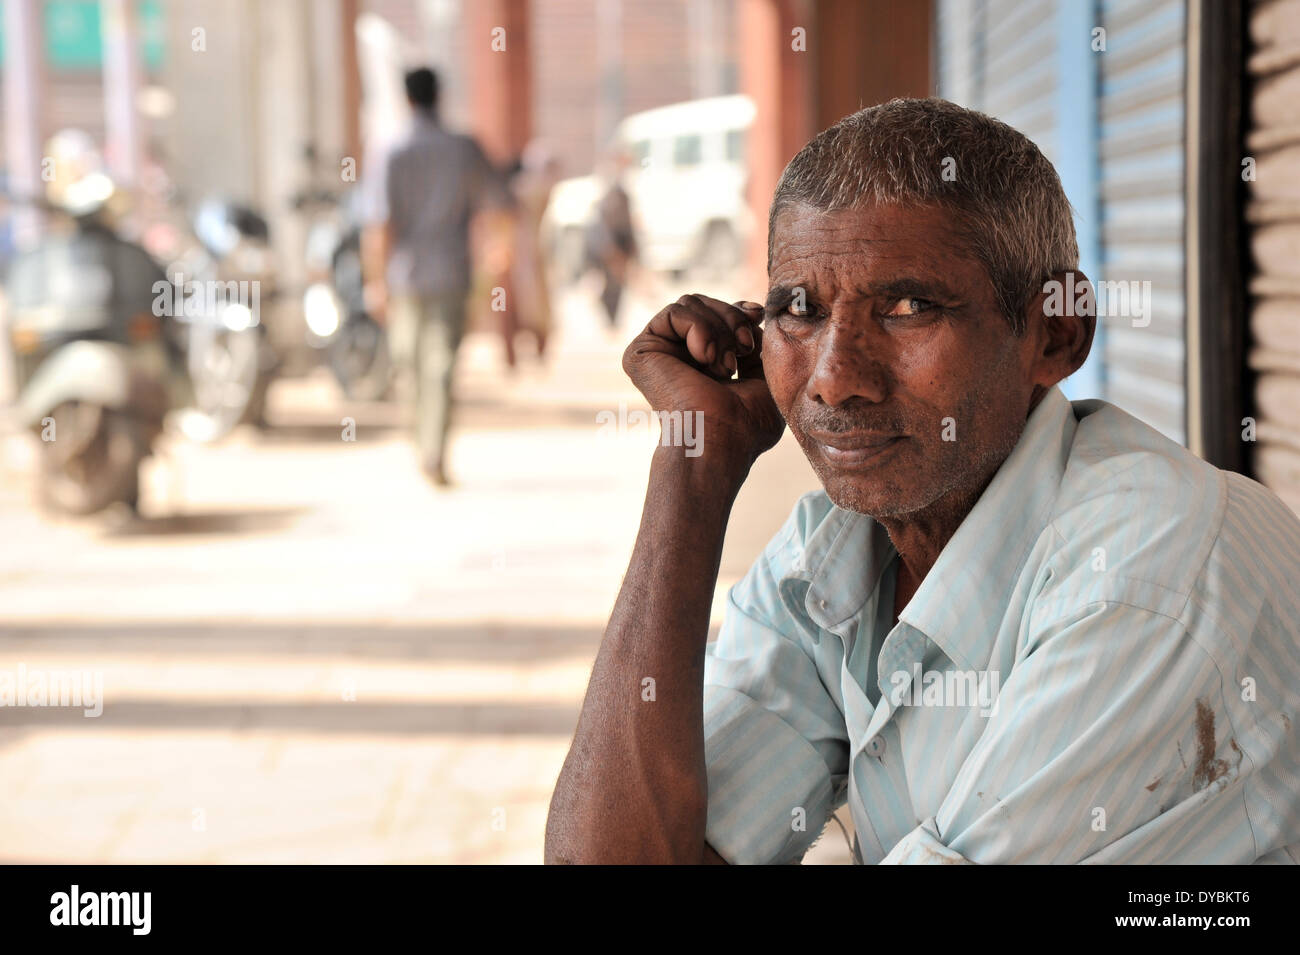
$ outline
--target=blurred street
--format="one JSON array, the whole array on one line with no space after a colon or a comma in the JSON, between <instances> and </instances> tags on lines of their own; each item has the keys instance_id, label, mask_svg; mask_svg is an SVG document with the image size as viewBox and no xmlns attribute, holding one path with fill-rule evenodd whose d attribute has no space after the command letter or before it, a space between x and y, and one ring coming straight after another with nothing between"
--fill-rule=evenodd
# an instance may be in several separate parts
<instances>
[{"instance_id":1,"label":"blurred street","mask_svg":"<svg viewBox=\"0 0 1300 955\"><path fill-rule=\"evenodd\" d=\"M55 520L31 507L30 437L5 435L0 473L0 669L92 670L103 674L104 715L57 707L0 707L0 859L6 862L539 863L548 801L576 722L589 670L635 536L656 427L616 436L600 433L596 412L643 407L618 365L632 332L680 291L628 302L617 334L602 326L585 286L558 302L562 325L547 371L525 359L513 379L502 375L498 336L474 333L461 354L458 415L451 452L452 490L436 491L421 476L391 405L346 402L326 373L276 384L266 432L245 428L215 447L171 441L147 467L141 519L120 512L85 521ZM715 602L715 628L724 596L815 478L789 436L757 466L735 509ZM846 862L844 838L833 824L806 861ZM342 440L344 417L355 419L355 443Z\"/></svg>"}]
</instances>

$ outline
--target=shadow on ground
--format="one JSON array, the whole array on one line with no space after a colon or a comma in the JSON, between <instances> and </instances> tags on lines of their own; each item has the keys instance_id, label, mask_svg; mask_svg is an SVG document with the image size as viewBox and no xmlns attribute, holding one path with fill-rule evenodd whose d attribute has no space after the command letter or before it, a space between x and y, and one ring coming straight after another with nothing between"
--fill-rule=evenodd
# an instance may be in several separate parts
<instances>
[{"instance_id":1,"label":"shadow on ground","mask_svg":"<svg viewBox=\"0 0 1300 955\"><path fill-rule=\"evenodd\" d=\"M433 735L438 734L512 736L555 736L573 733L581 706L542 702L520 703L501 701L462 704L329 702L253 703L203 700L191 702L124 699L106 703L100 716L88 719L78 707L0 707L0 730L53 729L99 730L128 729L204 729L228 732L258 731L372 735Z\"/></svg>"},{"instance_id":2,"label":"shadow on ground","mask_svg":"<svg viewBox=\"0 0 1300 955\"><path fill-rule=\"evenodd\" d=\"M399 660L404 658L422 662L504 662L521 665L585 655L594 658L603 630L599 627L567 627L508 623L436 624L281 625L252 622L245 624L150 623L121 625L64 623L0 625L0 640L11 646L29 640L40 655L101 656L115 653L152 654L185 662L185 656L247 656L261 653L290 656L350 656L362 660Z\"/></svg>"},{"instance_id":3,"label":"shadow on ground","mask_svg":"<svg viewBox=\"0 0 1300 955\"><path fill-rule=\"evenodd\" d=\"M105 525L102 536L109 539L160 536L171 536L262 533L286 529L311 510L307 508L267 508L224 511L197 512L158 516L128 515Z\"/></svg>"},{"instance_id":4,"label":"shadow on ground","mask_svg":"<svg viewBox=\"0 0 1300 955\"><path fill-rule=\"evenodd\" d=\"M547 401L525 401L504 394L500 396L474 395L457 397L454 408L454 426L457 430L490 431L524 429L543 425L590 429L594 432L599 427L597 413L607 409L598 403L588 405ZM359 403L344 404L338 417L327 420L304 420L304 415L296 410L292 422L274 419L253 431L253 439L260 445L338 444L342 439L345 416L354 422L353 435L358 443L376 442L402 437L405 433L402 410L392 403Z\"/></svg>"}]
</instances>

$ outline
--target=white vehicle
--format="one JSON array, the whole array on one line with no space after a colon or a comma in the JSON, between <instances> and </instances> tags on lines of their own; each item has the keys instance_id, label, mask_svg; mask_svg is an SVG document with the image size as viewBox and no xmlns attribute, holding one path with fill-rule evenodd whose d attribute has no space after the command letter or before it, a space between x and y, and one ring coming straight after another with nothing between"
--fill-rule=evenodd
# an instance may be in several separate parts
<instances>
[{"instance_id":1,"label":"white vehicle","mask_svg":"<svg viewBox=\"0 0 1300 955\"><path fill-rule=\"evenodd\" d=\"M551 250L551 257L563 281L575 281L586 270L586 229L594 214L596 205L602 194L602 181L594 175L559 180L552 189L542 223L543 241Z\"/></svg>"},{"instance_id":2,"label":"white vehicle","mask_svg":"<svg viewBox=\"0 0 1300 955\"><path fill-rule=\"evenodd\" d=\"M637 226L643 264L652 269L678 271L697 267L709 271L722 271L737 265L752 225L744 189L747 181L746 138L757 110L748 96L736 95L685 102L642 112L623 119L615 136L635 159L625 181Z\"/></svg>"},{"instance_id":3,"label":"white vehicle","mask_svg":"<svg viewBox=\"0 0 1300 955\"><path fill-rule=\"evenodd\" d=\"M747 177L746 140L757 109L748 96L733 95L690 101L652 109L626 117L616 129L615 142L633 158L622 181L631 201L642 263L652 270L722 272L738 264L753 224L745 193ZM557 183L548 208L549 229L563 273L570 276L581 270L581 236L603 189L599 176L585 176Z\"/></svg>"}]
</instances>

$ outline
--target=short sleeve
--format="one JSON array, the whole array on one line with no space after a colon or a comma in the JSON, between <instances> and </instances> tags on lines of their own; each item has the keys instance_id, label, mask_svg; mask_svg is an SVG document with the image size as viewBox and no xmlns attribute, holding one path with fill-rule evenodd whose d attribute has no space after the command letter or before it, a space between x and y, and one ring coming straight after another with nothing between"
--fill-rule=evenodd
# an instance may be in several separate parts
<instances>
[{"instance_id":1,"label":"short sleeve","mask_svg":"<svg viewBox=\"0 0 1300 955\"><path fill-rule=\"evenodd\" d=\"M704 682L704 730L709 788L706 840L723 858L734 864L794 863L800 861L841 801L848 770L848 743L844 717L825 687L814 660L803 645L803 627L782 607L773 573L764 556L730 592L719 638L706 648Z\"/></svg>"},{"instance_id":2,"label":"short sleeve","mask_svg":"<svg viewBox=\"0 0 1300 955\"><path fill-rule=\"evenodd\" d=\"M393 206L391 194L393 180L392 167L395 157L394 150L376 148L374 152L374 161L366 163L361 182L359 208L361 220L367 225L382 225L388 221L390 210Z\"/></svg>"}]
</instances>

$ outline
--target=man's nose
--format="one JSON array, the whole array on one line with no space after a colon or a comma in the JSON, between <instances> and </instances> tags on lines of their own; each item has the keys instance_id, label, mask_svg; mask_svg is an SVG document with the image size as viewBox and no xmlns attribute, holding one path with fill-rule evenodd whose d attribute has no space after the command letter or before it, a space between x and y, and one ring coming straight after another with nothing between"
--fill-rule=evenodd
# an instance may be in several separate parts
<instances>
[{"instance_id":1,"label":"man's nose","mask_svg":"<svg viewBox=\"0 0 1300 955\"><path fill-rule=\"evenodd\" d=\"M890 377L884 358L886 345L864 323L832 322L820 339L815 367L806 387L809 399L830 406L839 406L852 399L858 398L875 403L883 401L888 394Z\"/></svg>"}]
</instances>

